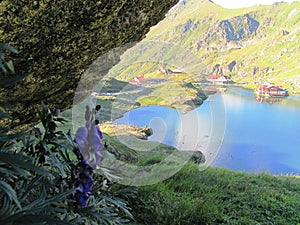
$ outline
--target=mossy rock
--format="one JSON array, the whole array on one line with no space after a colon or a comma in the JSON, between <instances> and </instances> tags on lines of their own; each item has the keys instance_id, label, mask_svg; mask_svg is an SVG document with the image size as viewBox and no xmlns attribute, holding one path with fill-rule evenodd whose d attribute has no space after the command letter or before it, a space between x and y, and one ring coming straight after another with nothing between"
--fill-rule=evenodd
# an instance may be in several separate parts
<instances>
[{"instance_id":1,"label":"mossy rock","mask_svg":"<svg viewBox=\"0 0 300 225\"><path fill-rule=\"evenodd\" d=\"M35 112L43 100L50 108L60 108L62 111L71 107L78 84L83 74L98 57L120 46L142 40L151 27L163 19L166 13L179 0L168 0L164 1L154 0L136 0L132 1L124 0L111 1L73 0L56 0L34 1L3 0L0 4L0 27L1 41L15 47L20 53L16 55L7 55L14 60L16 74L31 74L24 81L11 88L0 90L0 101L5 101L16 107L18 111L14 112L15 120L13 126L27 125L37 121ZM103 62L103 67L97 71L97 79L106 75L109 69L119 61L119 56L131 45L127 46L114 53L112 60L108 62ZM85 83L87 90L91 89L95 84L93 77ZM77 96L78 101L91 93L81 92L82 96Z\"/></svg>"}]
</instances>

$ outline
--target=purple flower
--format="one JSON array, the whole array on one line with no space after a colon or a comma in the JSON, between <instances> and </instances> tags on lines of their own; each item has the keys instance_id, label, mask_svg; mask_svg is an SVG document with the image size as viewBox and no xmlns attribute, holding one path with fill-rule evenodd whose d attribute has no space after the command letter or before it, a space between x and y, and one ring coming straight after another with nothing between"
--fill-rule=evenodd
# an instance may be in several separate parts
<instances>
[{"instance_id":1,"label":"purple flower","mask_svg":"<svg viewBox=\"0 0 300 225\"><path fill-rule=\"evenodd\" d=\"M93 182L92 174L94 169L98 166L100 166L101 160L101 151L104 147L101 140L102 138L102 134L99 127L93 122L93 114L92 114L89 106L87 106L85 116L86 122L85 126L80 127L77 131L75 135L75 142L79 146L74 150L79 162L76 167L72 171L72 185L76 190L74 195L78 208L82 208L86 207L89 196L91 194Z\"/></svg>"},{"instance_id":2,"label":"purple flower","mask_svg":"<svg viewBox=\"0 0 300 225\"><path fill-rule=\"evenodd\" d=\"M75 135L75 141L79 147L81 149L79 150L84 149L85 149L86 145L86 143L88 135L88 129L85 127L80 127L77 131Z\"/></svg>"},{"instance_id":3,"label":"purple flower","mask_svg":"<svg viewBox=\"0 0 300 225\"><path fill-rule=\"evenodd\" d=\"M99 126L97 125L95 125L97 129L97 132L101 140L102 138L103 140L103 135L101 131Z\"/></svg>"},{"instance_id":4,"label":"purple flower","mask_svg":"<svg viewBox=\"0 0 300 225\"><path fill-rule=\"evenodd\" d=\"M55 109L54 113L57 117L59 115L61 111L59 110L61 109Z\"/></svg>"},{"instance_id":5,"label":"purple flower","mask_svg":"<svg viewBox=\"0 0 300 225\"><path fill-rule=\"evenodd\" d=\"M82 183L83 183L82 188L83 186L83 192L88 193L86 194L90 194L92 190L93 180L90 176L84 176L80 178Z\"/></svg>"},{"instance_id":6,"label":"purple flower","mask_svg":"<svg viewBox=\"0 0 300 225\"><path fill-rule=\"evenodd\" d=\"M86 121L86 126L82 127L80 127L77 131L75 135L75 141L78 145L81 154L84 160L86 160L91 167L95 169L98 166L100 166L101 160L101 151L104 147L102 141L101 142L102 135L101 131L100 131L98 126L93 123L91 119ZM91 108L87 107L87 111L84 118L88 119L90 115L89 109Z\"/></svg>"},{"instance_id":7,"label":"purple flower","mask_svg":"<svg viewBox=\"0 0 300 225\"><path fill-rule=\"evenodd\" d=\"M77 202L77 207L80 208L85 208L87 204L87 201L89 197L89 195L85 193L79 192L81 191L76 191L75 196L75 198Z\"/></svg>"},{"instance_id":8,"label":"purple flower","mask_svg":"<svg viewBox=\"0 0 300 225\"><path fill-rule=\"evenodd\" d=\"M82 161L78 163L76 167L73 169L72 178L72 185L76 190L74 194L74 198L75 198L77 204L77 208L82 208L86 207L88 199L91 193L92 189L93 182L92 174L93 170L85 160L82 160Z\"/></svg>"},{"instance_id":9,"label":"purple flower","mask_svg":"<svg viewBox=\"0 0 300 225\"><path fill-rule=\"evenodd\" d=\"M100 138L99 133L98 135L97 125L93 125L91 128L89 135L89 136L88 140L90 145L92 145L93 149L96 151L100 151L103 147L103 145Z\"/></svg>"}]
</instances>

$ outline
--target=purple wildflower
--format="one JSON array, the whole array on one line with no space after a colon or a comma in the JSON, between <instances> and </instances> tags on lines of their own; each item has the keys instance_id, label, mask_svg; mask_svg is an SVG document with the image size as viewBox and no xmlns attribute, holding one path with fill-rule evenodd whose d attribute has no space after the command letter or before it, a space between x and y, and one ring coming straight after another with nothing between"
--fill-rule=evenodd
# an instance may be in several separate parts
<instances>
[{"instance_id":1,"label":"purple wildflower","mask_svg":"<svg viewBox=\"0 0 300 225\"><path fill-rule=\"evenodd\" d=\"M74 194L77 204L77 208L82 208L86 207L87 202L92 190L93 181L92 177L93 169L100 165L101 161L101 151L104 147L101 140L102 138L102 132L100 137L99 131L100 131L98 126L94 124L93 119L93 114L89 106L87 106L85 116L86 124L78 129L75 135L75 142L77 143L79 150L75 148L75 153L79 161L80 161L77 165L73 170L72 177L72 185L76 190Z\"/></svg>"},{"instance_id":2,"label":"purple wildflower","mask_svg":"<svg viewBox=\"0 0 300 225\"><path fill-rule=\"evenodd\" d=\"M75 135L75 141L78 145L81 154L84 160L86 160L93 169L94 169L98 166L100 166L101 160L101 151L104 147L102 141L101 142L102 134L103 133L99 134L99 127L92 122L93 121L92 112L89 106L87 106L86 109L85 117L86 121L86 125L78 129Z\"/></svg>"},{"instance_id":3,"label":"purple wildflower","mask_svg":"<svg viewBox=\"0 0 300 225\"><path fill-rule=\"evenodd\" d=\"M54 113L56 117L57 116L60 114L60 111L61 113L60 109L55 109Z\"/></svg>"},{"instance_id":4,"label":"purple wildflower","mask_svg":"<svg viewBox=\"0 0 300 225\"><path fill-rule=\"evenodd\" d=\"M85 208L87 203L87 201L89 197L89 195L81 192L77 190L75 194L75 198L77 202L78 208Z\"/></svg>"},{"instance_id":5,"label":"purple wildflower","mask_svg":"<svg viewBox=\"0 0 300 225\"><path fill-rule=\"evenodd\" d=\"M101 141L100 137L98 133L97 126L95 125L94 124L91 128L91 133L90 131L88 140L90 144L91 146L92 144L93 149L96 151L100 151L103 147L103 145Z\"/></svg>"},{"instance_id":6,"label":"purple wildflower","mask_svg":"<svg viewBox=\"0 0 300 225\"><path fill-rule=\"evenodd\" d=\"M97 129L97 132L101 140L102 138L103 140L103 135L101 131L99 126L97 125L95 125Z\"/></svg>"},{"instance_id":7,"label":"purple wildflower","mask_svg":"<svg viewBox=\"0 0 300 225\"><path fill-rule=\"evenodd\" d=\"M79 150L84 149L85 149L86 145L86 143L88 135L88 129L85 127L80 127L77 131L75 135L75 141L79 147L81 149Z\"/></svg>"},{"instance_id":8,"label":"purple wildflower","mask_svg":"<svg viewBox=\"0 0 300 225\"><path fill-rule=\"evenodd\" d=\"M100 166L101 158L101 152L99 152L103 149L103 145L99 136L97 129L95 125L92 125L90 129L88 129L85 127L80 127L76 133L75 136L75 140L84 159L88 162L91 167L95 169L98 166Z\"/></svg>"},{"instance_id":9,"label":"purple wildflower","mask_svg":"<svg viewBox=\"0 0 300 225\"><path fill-rule=\"evenodd\" d=\"M93 170L85 160L82 160L82 161L78 163L77 167L73 169L72 180L73 186L76 190L74 194L75 199L77 204L77 208L85 208L87 204L88 199L91 193L92 189L93 182L94 182L92 177L91 176L93 172Z\"/></svg>"}]
</instances>

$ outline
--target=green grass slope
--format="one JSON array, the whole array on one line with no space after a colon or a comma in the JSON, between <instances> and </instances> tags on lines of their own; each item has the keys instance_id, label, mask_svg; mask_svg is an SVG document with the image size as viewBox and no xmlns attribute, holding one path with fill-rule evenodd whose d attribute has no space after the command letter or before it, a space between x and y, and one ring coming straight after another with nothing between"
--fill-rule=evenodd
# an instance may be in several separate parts
<instances>
[{"instance_id":1,"label":"green grass slope","mask_svg":"<svg viewBox=\"0 0 300 225\"><path fill-rule=\"evenodd\" d=\"M276 177L265 174L256 175L239 172L235 172L214 168L209 168L204 171L199 171L197 166L193 163L189 163L178 173L166 181L153 185L138 188L138 200L132 204L135 224L225 224L236 225L245 224L249 225L260 224L269 225L273 224L288 225L296 225L300 223L300 216L299 212L300 208L300 179L291 177Z\"/></svg>"}]
</instances>

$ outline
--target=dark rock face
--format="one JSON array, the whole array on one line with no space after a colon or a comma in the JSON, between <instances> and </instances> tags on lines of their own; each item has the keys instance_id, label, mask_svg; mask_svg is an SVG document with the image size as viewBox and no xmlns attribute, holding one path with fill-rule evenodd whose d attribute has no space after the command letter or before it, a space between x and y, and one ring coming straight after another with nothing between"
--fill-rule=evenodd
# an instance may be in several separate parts
<instances>
[{"instance_id":1,"label":"dark rock face","mask_svg":"<svg viewBox=\"0 0 300 225\"><path fill-rule=\"evenodd\" d=\"M232 61L228 66L228 68L229 72L232 72L236 64L236 61Z\"/></svg>"},{"instance_id":2,"label":"dark rock face","mask_svg":"<svg viewBox=\"0 0 300 225\"><path fill-rule=\"evenodd\" d=\"M183 33L185 33L190 30L193 23L194 22L190 19L183 25L182 32Z\"/></svg>"},{"instance_id":3,"label":"dark rock face","mask_svg":"<svg viewBox=\"0 0 300 225\"><path fill-rule=\"evenodd\" d=\"M259 22L257 21L248 14L245 15L247 19L247 23L249 28L250 34L255 33L259 26Z\"/></svg>"},{"instance_id":4,"label":"dark rock face","mask_svg":"<svg viewBox=\"0 0 300 225\"><path fill-rule=\"evenodd\" d=\"M156 0L135 0L131 1L125 0L110 1L88 0L55 0L33 1L3 0L0 4L1 41L18 49L19 54L9 56L14 60L16 74L30 74L26 80L11 88L0 90L0 100L9 102L19 110L14 114L16 118L14 126L30 123L36 121L34 112L42 100L52 108L59 108L63 110L72 107L74 95L82 74L86 71L90 64L103 54L119 46L141 40L148 31L150 27L162 20L169 9L179 1L177 0L168 0L164 1ZM114 52L114 58L99 71L98 76L104 76L111 67L119 61L119 56L131 45ZM88 85L95 85L92 79Z\"/></svg>"},{"instance_id":5,"label":"dark rock face","mask_svg":"<svg viewBox=\"0 0 300 225\"><path fill-rule=\"evenodd\" d=\"M244 14L246 15L235 17L229 20L224 20L220 22L219 26L225 33L227 42L228 41L236 41L243 40L249 38L251 34L255 32L258 28L259 26L259 22L257 21L248 14Z\"/></svg>"},{"instance_id":6,"label":"dark rock face","mask_svg":"<svg viewBox=\"0 0 300 225\"><path fill-rule=\"evenodd\" d=\"M205 51L213 50L224 51L224 49L228 48L228 44L234 44L237 46L234 48L238 48L240 42L242 42L251 39L251 37L255 35L260 25L260 23L256 20L249 14L243 14L245 15L238 16L225 20L213 22L217 19L212 16L207 17L197 21L188 21L184 24L180 26L187 27L193 31L200 27L199 25L207 24L209 27L206 32L200 35L194 43L194 48L197 52L201 49ZM215 42L219 43L211 48L211 44Z\"/></svg>"}]
</instances>

